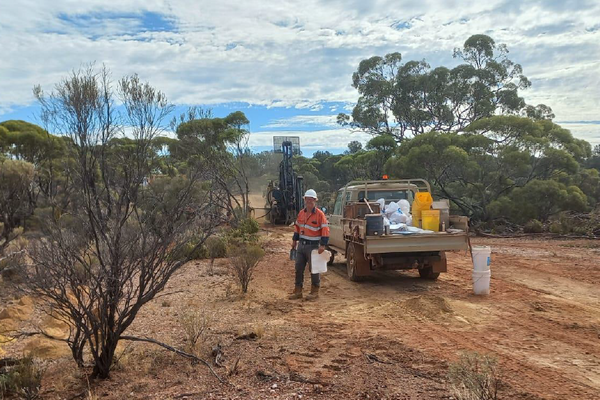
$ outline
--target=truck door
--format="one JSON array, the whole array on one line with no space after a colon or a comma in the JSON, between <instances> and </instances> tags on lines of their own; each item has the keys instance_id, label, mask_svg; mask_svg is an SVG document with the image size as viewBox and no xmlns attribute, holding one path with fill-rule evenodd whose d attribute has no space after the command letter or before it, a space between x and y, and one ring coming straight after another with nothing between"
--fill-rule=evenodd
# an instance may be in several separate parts
<instances>
[{"instance_id":1,"label":"truck door","mask_svg":"<svg viewBox=\"0 0 600 400\"><path fill-rule=\"evenodd\" d=\"M328 217L329 224L330 230L330 237L329 241L331 245L345 250L345 243L343 238L342 223L343 197L343 190L339 190L337 194L332 213Z\"/></svg>"}]
</instances>

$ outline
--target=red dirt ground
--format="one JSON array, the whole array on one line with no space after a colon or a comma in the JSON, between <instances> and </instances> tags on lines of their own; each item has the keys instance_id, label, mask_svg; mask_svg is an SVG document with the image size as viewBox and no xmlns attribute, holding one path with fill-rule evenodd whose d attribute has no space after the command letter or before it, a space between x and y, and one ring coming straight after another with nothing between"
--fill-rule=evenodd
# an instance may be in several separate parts
<instances>
[{"instance_id":1,"label":"red dirt ground","mask_svg":"<svg viewBox=\"0 0 600 400\"><path fill-rule=\"evenodd\" d=\"M449 271L434 282L420 280L416 272L384 272L360 283L349 282L345 277L345 260L340 257L322 280L321 298L316 302L288 301L287 296L293 285L293 264L287 258L291 233L288 228L276 228L264 233L267 254L257 270L248 295L240 297L227 274L207 275L205 261L187 264L170 283L164 294L145 307L129 333L148 336L185 348L183 328L179 321L181 313L193 308L201 309L212 315L213 323L201 354L207 358L212 346L221 343L225 367L214 367L217 373L227 379L228 384L220 384L202 364L191 365L189 361L149 344L124 344L120 351L120 359L109 381L88 383L67 357L47 362L42 397L47 399L90 398L90 394L103 399L237 399L313 399L451 399L447 378L448 365L456 360L462 351L475 351L497 356L502 381L500 399L600 399L600 242L585 240L474 239L472 244L493 246L491 292L489 296L472 295L471 260L464 252L448 254ZM5 348L9 354L20 351L25 343L13 343ZM240 340L235 337L254 331L259 337L254 340ZM225 272L228 261L218 260L216 270ZM239 358L237 370L231 371Z\"/></svg>"}]
</instances>

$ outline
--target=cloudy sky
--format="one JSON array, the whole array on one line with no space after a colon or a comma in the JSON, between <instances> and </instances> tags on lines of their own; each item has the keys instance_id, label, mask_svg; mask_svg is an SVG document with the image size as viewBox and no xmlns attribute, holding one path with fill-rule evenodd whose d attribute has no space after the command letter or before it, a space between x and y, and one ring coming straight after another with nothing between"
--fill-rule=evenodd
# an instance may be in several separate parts
<instances>
[{"instance_id":1,"label":"cloudy sky","mask_svg":"<svg viewBox=\"0 0 600 400\"><path fill-rule=\"evenodd\" d=\"M37 111L31 89L36 83L48 90L71 70L89 62L106 63L115 77L136 73L166 93L171 101L180 106L197 105L211 107L218 117L236 110L243 110L251 121L251 144L258 150L271 147L273 135L298 135L305 155L322 148L339 153L352 140L367 141L366 135L347 132L334 124L337 113L350 110L358 94L351 86L351 75L362 59L395 51L401 52L404 60L425 59L433 66L453 66L452 49L460 46L472 34L483 33L508 46L512 60L521 64L533 86L522 94L529 104L543 103L552 107L558 123L571 130L576 136L600 145L600 1L559 0L545 1L489 0L482 2L442 0L301 0L260 1L154 0L0 0L0 120L19 119L37 122Z\"/></svg>"}]
</instances>

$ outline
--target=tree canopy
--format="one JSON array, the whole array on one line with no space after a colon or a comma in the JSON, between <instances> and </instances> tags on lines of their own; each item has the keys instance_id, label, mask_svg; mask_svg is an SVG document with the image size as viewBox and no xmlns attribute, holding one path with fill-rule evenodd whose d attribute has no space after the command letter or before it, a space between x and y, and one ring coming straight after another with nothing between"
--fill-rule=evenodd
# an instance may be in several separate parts
<instances>
[{"instance_id":1,"label":"tree canopy","mask_svg":"<svg viewBox=\"0 0 600 400\"><path fill-rule=\"evenodd\" d=\"M540 187L547 184L548 191L566 190L580 182L592 179L594 175L580 165L591 153L591 147L587 142L574 138L570 132L547 120L533 120L525 117L509 116L496 116L475 121L462 134L454 132L446 133L434 131L428 132L406 141L399 147L397 153L387 161L386 170L396 177L418 177L430 180L437 195L452 200L464 214L479 220L484 220L500 216L498 203L489 210L490 205L510 195L514 198L525 191L515 189L527 187L540 191ZM578 201L559 202L557 208L580 210L593 205L600 199L590 185L586 193L580 191ZM547 207L539 210L537 218L544 219L549 216ZM518 215L512 213L521 222L521 216L532 214L523 213ZM559 188L555 183L565 186Z\"/></svg>"},{"instance_id":2,"label":"tree canopy","mask_svg":"<svg viewBox=\"0 0 600 400\"><path fill-rule=\"evenodd\" d=\"M463 62L452 68L441 66L433 68L424 60L412 60L404 62L400 53L390 53L383 57L377 56L361 61L357 70L352 77L352 85L357 89L360 96L351 115L338 114L338 122L343 125L362 130L375 135L383 134L390 135L400 142L410 135L419 135L431 130L446 132L462 130L475 120L501 114L526 114L549 118L553 114L548 106L542 105L535 107L527 106L518 91L526 89L531 85L523 73L521 65L509 60L507 46L503 44L497 45L493 39L485 35L473 35L465 41L463 47L454 50L454 57Z\"/></svg>"}]
</instances>

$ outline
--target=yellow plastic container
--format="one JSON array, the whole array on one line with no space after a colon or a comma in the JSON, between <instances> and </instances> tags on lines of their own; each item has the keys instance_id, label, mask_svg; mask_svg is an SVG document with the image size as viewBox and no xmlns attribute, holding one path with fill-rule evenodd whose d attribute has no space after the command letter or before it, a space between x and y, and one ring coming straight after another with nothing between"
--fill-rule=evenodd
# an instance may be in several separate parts
<instances>
[{"instance_id":1,"label":"yellow plastic container","mask_svg":"<svg viewBox=\"0 0 600 400\"><path fill-rule=\"evenodd\" d=\"M415 203L419 204L421 207L421 209L428 209L430 208L433 201L431 194L428 192L417 192L415 195ZM414 207L414 202L413 205Z\"/></svg>"},{"instance_id":2,"label":"yellow plastic container","mask_svg":"<svg viewBox=\"0 0 600 400\"><path fill-rule=\"evenodd\" d=\"M421 210L422 224L422 229L431 230L435 232L439 232L440 226L440 210Z\"/></svg>"},{"instance_id":3,"label":"yellow plastic container","mask_svg":"<svg viewBox=\"0 0 600 400\"><path fill-rule=\"evenodd\" d=\"M422 215L422 211L430 210L433 200L431 194L428 192L418 192L415 194L415 198L412 205L412 211L413 225L420 228L421 226Z\"/></svg>"}]
</instances>

